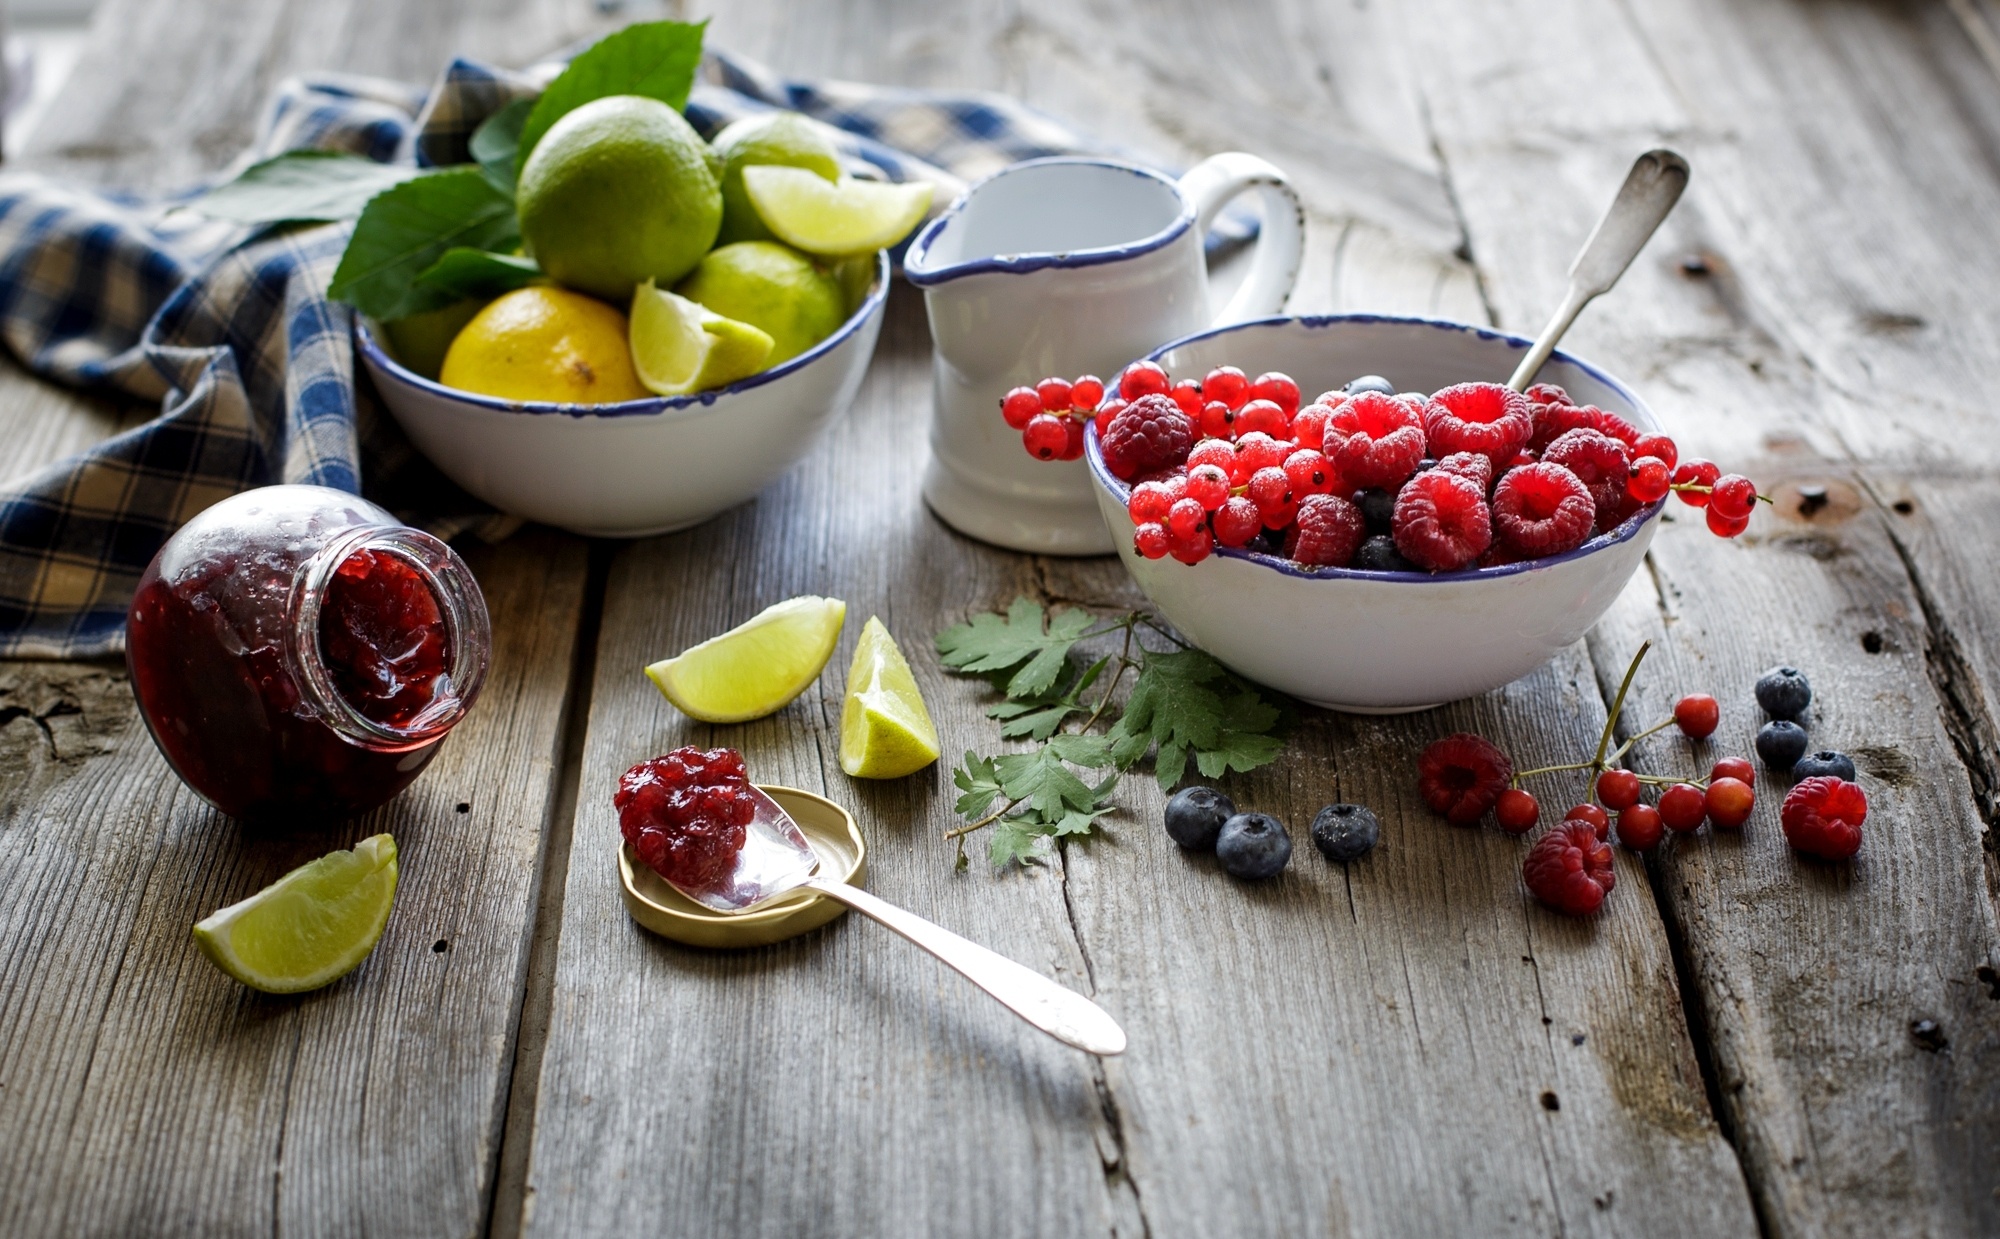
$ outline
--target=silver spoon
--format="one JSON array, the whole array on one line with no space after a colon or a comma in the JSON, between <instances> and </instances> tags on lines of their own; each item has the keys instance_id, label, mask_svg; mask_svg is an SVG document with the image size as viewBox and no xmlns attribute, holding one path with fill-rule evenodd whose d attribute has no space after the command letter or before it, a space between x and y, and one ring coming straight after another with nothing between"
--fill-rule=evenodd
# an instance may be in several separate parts
<instances>
[{"instance_id":1,"label":"silver spoon","mask_svg":"<svg viewBox=\"0 0 2000 1239\"><path fill-rule=\"evenodd\" d=\"M1621 188L1569 269L1570 284L1565 298L1506 384L1516 392L1526 389L1584 306L1614 285L1672 209L1685 188L1691 173L1686 159L1671 150L1655 149L1637 158Z\"/></svg>"},{"instance_id":2,"label":"silver spoon","mask_svg":"<svg viewBox=\"0 0 2000 1239\"><path fill-rule=\"evenodd\" d=\"M805 887L837 901L881 923L952 967L1035 1027L1070 1046L1100 1056L1120 1055L1127 1047L1127 1037L1116 1021L1093 1001L1024 966L858 888L818 874L819 859L794 820L773 799L754 786L750 790L757 808L731 876L718 886L698 889L674 884L681 893L712 910L730 914L747 912L791 891Z\"/></svg>"}]
</instances>

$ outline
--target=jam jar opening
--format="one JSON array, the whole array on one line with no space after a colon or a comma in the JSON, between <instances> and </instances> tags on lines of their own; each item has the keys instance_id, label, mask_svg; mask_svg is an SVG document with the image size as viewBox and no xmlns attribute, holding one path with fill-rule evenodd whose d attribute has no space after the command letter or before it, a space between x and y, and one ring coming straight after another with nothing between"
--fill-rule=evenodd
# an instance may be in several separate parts
<instances>
[{"instance_id":1,"label":"jam jar opening","mask_svg":"<svg viewBox=\"0 0 2000 1239\"><path fill-rule=\"evenodd\" d=\"M288 661L301 693L329 727L350 743L378 752L414 750L438 740L462 718L478 695L488 669L490 623L482 595L464 563L440 539L408 527L361 526L335 536L299 567L291 592Z\"/></svg>"}]
</instances>

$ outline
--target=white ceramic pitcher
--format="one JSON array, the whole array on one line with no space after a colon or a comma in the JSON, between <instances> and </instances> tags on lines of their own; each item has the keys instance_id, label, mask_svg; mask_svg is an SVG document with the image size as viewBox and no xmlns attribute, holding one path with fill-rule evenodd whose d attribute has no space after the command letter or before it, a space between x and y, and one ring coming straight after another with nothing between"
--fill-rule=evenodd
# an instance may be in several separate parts
<instances>
[{"instance_id":1,"label":"white ceramic pitcher","mask_svg":"<svg viewBox=\"0 0 2000 1239\"><path fill-rule=\"evenodd\" d=\"M927 502L948 524L975 538L1021 551L1071 555L1104 554L1117 549L1097 509L1084 461L1043 462L1030 457L999 413L1000 398L1010 389L1046 377L1097 374L1111 387L1120 368L1170 340L1213 326L1277 313L1284 307L1301 265L1305 229L1300 201L1281 170L1249 153L1223 153L1203 161L1177 181L1145 168L1107 159L1049 158L1015 164L974 185L917 237L904 260L909 281L924 289L935 346L932 455L922 487ZM1218 315L1210 310L1204 239L1217 213L1234 197L1253 188L1264 196L1264 220L1246 281Z\"/></svg>"}]
</instances>

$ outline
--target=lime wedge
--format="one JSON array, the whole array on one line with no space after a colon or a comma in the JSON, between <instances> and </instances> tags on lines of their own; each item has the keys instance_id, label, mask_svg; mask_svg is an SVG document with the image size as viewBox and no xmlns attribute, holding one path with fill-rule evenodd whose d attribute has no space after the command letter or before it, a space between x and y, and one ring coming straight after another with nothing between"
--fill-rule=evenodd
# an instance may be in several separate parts
<instances>
[{"instance_id":1,"label":"lime wedge","mask_svg":"<svg viewBox=\"0 0 2000 1239\"><path fill-rule=\"evenodd\" d=\"M757 213L780 239L806 252L824 256L843 256L876 250L899 242L921 221L931 202L933 187L929 182L888 183L847 179L830 182L806 169L774 165L744 167L744 186Z\"/></svg>"},{"instance_id":2,"label":"lime wedge","mask_svg":"<svg viewBox=\"0 0 2000 1239\"><path fill-rule=\"evenodd\" d=\"M756 327L719 315L692 301L656 287L650 278L635 288L630 317L629 341L636 373L643 384L657 395L674 396L722 386L761 371L774 346L772 337Z\"/></svg>"},{"instance_id":3,"label":"lime wedge","mask_svg":"<svg viewBox=\"0 0 2000 1239\"><path fill-rule=\"evenodd\" d=\"M841 764L850 776L875 779L901 778L930 765L940 754L938 735L905 658L879 618L871 617L862 630L848 677L841 719Z\"/></svg>"},{"instance_id":4,"label":"lime wedge","mask_svg":"<svg viewBox=\"0 0 2000 1239\"><path fill-rule=\"evenodd\" d=\"M200 949L223 972L247 986L270 993L295 993L323 987L357 967L375 948L393 906L398 877L397 848L391 835L381 834L361 841L352 851L336 851L294 870L250 898L220 910L194 925L193 934Z\"/></svg>"},{"instance_id":5,"label":"lime wedge","mask_svg":"<svg viewBox=\"0 0 2000 1239\"><path fill-rule=\"evenodd\" d=\"M736 723L763 717L783 708L816 680L836 646L845 616L844 601L807 595L776 604L736 628L647 667L645 671L671 703L690 717L709 723Z\"/></svg>"}]
</instances>

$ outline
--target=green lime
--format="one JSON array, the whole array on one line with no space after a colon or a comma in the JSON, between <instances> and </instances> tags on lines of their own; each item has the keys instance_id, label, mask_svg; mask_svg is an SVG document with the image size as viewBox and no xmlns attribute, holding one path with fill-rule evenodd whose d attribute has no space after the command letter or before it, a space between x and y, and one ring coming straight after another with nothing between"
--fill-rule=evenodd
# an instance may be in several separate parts
<instances>
[{"instance_id":1,"label":"green lime","mask_svg":"<svg viewBox=\"0 0 2000 1239\"><path fill-rule=\"evenodd\" d=\"M837 644L845 616L845 602L807 594L775 604L738 627L646 668L646 673L671 703L691 717L709 723L736 723L764 717L783 708L817 679Z\"/></svg>"},{"instance_id":2,"label":"green lime","mask_svg":"<svg viewBox=\"0 0 2000 1239\"><path fill-rule=\"evenodd\" d=\"M657 100L636 96L611 96L577 107L557 121L535 146L523 167L517 190L517 212L526 249L556 282L625 305L637 285L648 277L669 285L690 271L715 242L723 206L710 150L680 114Z\"/></svg>"},{"instance_id":3,"label":"green lime","mask_svg":"<svg viewBox=\"0 0 2000 1239\"><path fill-rule=\"evenodd\" d=\"M888 183L848 179L830 182L800 169L776 166L757 166L744 169L744 187L759 216L778 238L812 254L833 257L869 252L898 243L922 220L932 200L933 186L927 182Z\"/></svg>"},{"instance_id":4,"label":"green lime","mask_svg":"<svg viewBox=\"0 0 2000 1239\"><path fill-rule=\"evenodd\" d=\"M200 950L223 972L251 988L274 993L294 993L319 988L355 969L373 950L392 910L398 878L397 849L392 836L383 834L362 840L352 851L337 851L294 870L250 898L220 910L195 925L193 933Z\"/></svg>"},{"instance_id":5,"label":"green lime","mask_svg":"<svg viewBox=\"0 0 2000 1239\"><path fill-rule=\"evenodd\" d=\"M716 314L697 303L658 288L649 279L635 291L630 318L630 349L640 381L657 395L674 396L720 387L761 371L774 346L771 337L760 329Z\"/></svg>"},{"instance_id":6,"label":"green lime","mask_svg":"<svg viewBox=\"0 0 2000 1239\"><path fill-rule=\"evenodd\" d=\"M810 120L794 112L779 111L745 118L728 125L715 139L714 148L724 162L721 184L724 206L718 244L772 239L773 234L755 212L743 185L743 168L752 165L778 165L806 169L831 182L839 178L841 169L832 146L822 137Z\"/></svg>"},{"instance_id":7,"label":"green lime","mask_svg":"<svg viewBox=\"0 0 2000 1239\"><path fill-rule=\"evenodd\" d=\"M437 380L449 347L460 331L487 303L481 299L468 298L436 310L424 312L382 324L383 332L397 359L407 368L428 379Z\"/></svg>"},{"instance_id":8,"label":"green lime","mask_svg":"<svg viewBox=\"0 0 2000 1239\"><path fill-rule=\"evenodd\" d=\"M840 757L844 771L852 777L883 779L904 777L937 761L940 751L938 735L904 655L878 617L871 617L863 628L849 672L842 708Z\"/></svg>"},{"instance_id":9,"label":"green lime","mask_svg":"<svg viewBox=\"0 0 2000 1239\"><path fill-rule=\"evenodd\" d=\"M828 336L845 320L842 290L835 278L789 247L775 242L750 241L720 247L710 252L674 291L716 313L759 328L771 337L775 345L765 364L773 367L803 352Z\"/></svg>"}]
</instances>

